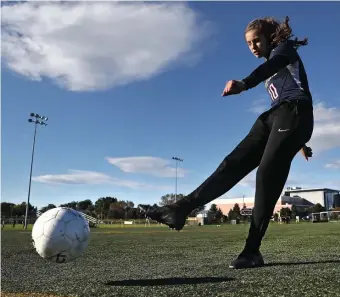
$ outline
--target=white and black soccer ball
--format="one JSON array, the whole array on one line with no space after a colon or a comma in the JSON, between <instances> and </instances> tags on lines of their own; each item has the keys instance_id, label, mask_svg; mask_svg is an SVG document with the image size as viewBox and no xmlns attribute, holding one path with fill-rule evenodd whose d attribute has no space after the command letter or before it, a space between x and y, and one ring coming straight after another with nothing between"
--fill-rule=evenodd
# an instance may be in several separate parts
<instances>
[{"instance_id":1,"label":"white and black soccer ball","mask_svg":"<svg viewBox=\"0 0 340 297\"><path fill-rule=\"evenodd\" d=\"M66 263L72 261L81 256L82 256L88 245L90 230L88 222L78 211L64 207L57 207L47 211L40 216L35 223L32 230L32 242L38 254L43 258L49 261L57 263Z\"/></svg>"}]
</instances>

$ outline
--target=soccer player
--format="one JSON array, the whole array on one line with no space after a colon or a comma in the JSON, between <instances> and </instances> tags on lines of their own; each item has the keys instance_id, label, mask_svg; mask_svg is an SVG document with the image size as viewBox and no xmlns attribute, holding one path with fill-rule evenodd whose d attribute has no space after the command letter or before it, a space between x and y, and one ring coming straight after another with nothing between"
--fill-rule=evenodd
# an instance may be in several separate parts
<instances>
[{"instance_id":1,"label":"soccer player","mask_svg":"<svg viewBox=\"0 0 340 297\"><path fill-rule=\"evenodd\" d=\"M251 52L258 58L264 58L265 62L258 67L247 77L242 80L231 80L226 83L222 96L227 96L237 94L255 87L263 81L270 97L271 107L259 116L249 132L230 154L226 156L214 173L209 177L194 191L173 204L162 207L152 207L140 205L141 209L145 211L146 216L179 231L184 227L187 216L193 209L206 204L227 192L249 173L257 167L255 200L249 232L243 251L239 255L228 267L237 269L259 267L264 265L264 261L260 251L260 245L266 231L277 201L287 180L292 160L300 150L306 159L311 156L311 149L305 146L312 136L314 124L312 96L309 89L307 77L302 61L296 49L307 44L307 38L301 41L296 38L292 40L293 36L288 17L282 22L276 21L272 16L253 20L245 29L245 40Z\"/></svg>"}]
</instances>

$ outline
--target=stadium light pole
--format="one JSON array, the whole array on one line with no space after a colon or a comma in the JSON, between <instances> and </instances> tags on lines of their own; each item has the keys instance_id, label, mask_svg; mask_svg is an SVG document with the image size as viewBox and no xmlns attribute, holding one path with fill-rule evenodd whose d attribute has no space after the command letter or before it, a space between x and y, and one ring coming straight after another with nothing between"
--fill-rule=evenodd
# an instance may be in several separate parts
<instances>
[{"instance_id":1,"label":"stadium light pole","mask_svg":"<svg viewBox=\"0 0 340 297\"><path fill-rule=\"evenodd\" d=\"M175 186L175 202L177 202L177 181L178 177L177 173L178 169L178 162L183 162L183 159L182 159L178 157L172 157L173 161L174 159L176 163L176 171Z\"/></svg>"},{"instance_id":2,"label":"stadium light pole","mask_svg":"<svg viewBox=\"0 0 340 297\"><path fill-rule=\"evenodd\" d=\"M32 113L30 114L31 118L27 120L29 121L27 122L33 123L35 124L34 133L32 150L31 161L30 170L29 185L27 202L26 206L25 219L25 225L24 227L27 231L27 225L29 206L30 197L31 187L32 172L33 166L34 157L35 145L36 136L37 126L39 124L45 126L47 126L48 125L44 122L48 120L48 118L44 116L40 116L39 114Z\"/></svg>"}]
</instances>

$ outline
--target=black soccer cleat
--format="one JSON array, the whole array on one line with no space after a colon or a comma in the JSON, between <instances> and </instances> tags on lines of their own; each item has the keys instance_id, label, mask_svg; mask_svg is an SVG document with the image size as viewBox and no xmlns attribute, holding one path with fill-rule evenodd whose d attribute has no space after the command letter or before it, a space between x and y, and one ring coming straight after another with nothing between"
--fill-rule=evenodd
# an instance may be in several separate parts
<instances>
[{"instance_id":1,"label":"black soccer cleat","mask_svg":"<svg viewBox=\"0 0 340 297\"><path fill-rule=\"evenodd\" d=\"M170 228L179 231L184 227L187 217L189 213L184 209L176 205L169 205L162 207L146 205L139 205L139 209L144 212L146 217L153 220L166 225Z\"/></svg>"},{"instance_id":2,"label":"black soccer cleat","mask_svg":"<svg viewBox=\"0 0 340 297\"><path fill-rule=\"evenodd\" d=\"M254 254L240 254L237 259L233 260L229 266L229 268L234 269L239 269L256 268L264 266L264 261L262 256L260 252L258 252Z\"/></svg>"}]
</instances>

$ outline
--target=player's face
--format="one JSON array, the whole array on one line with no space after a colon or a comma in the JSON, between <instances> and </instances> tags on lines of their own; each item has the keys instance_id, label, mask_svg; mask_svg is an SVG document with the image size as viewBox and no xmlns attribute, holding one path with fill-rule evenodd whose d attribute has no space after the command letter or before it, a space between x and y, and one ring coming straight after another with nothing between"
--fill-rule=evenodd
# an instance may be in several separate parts
<instances>
[{"instance_id":1,"label":"player's face","mask_svg":"<svg viewBox=\"0 0 340 297\"><path fill-rule=\"evenodd\" d=\"M268 43L264 35L259 33L259 31L255 30L250 30L245 34L245 38L248 46L250 50L254 55L255 57L259 58L266 57L268 52L269 46L268 48Z\"/></svg>"}]
</instances>

